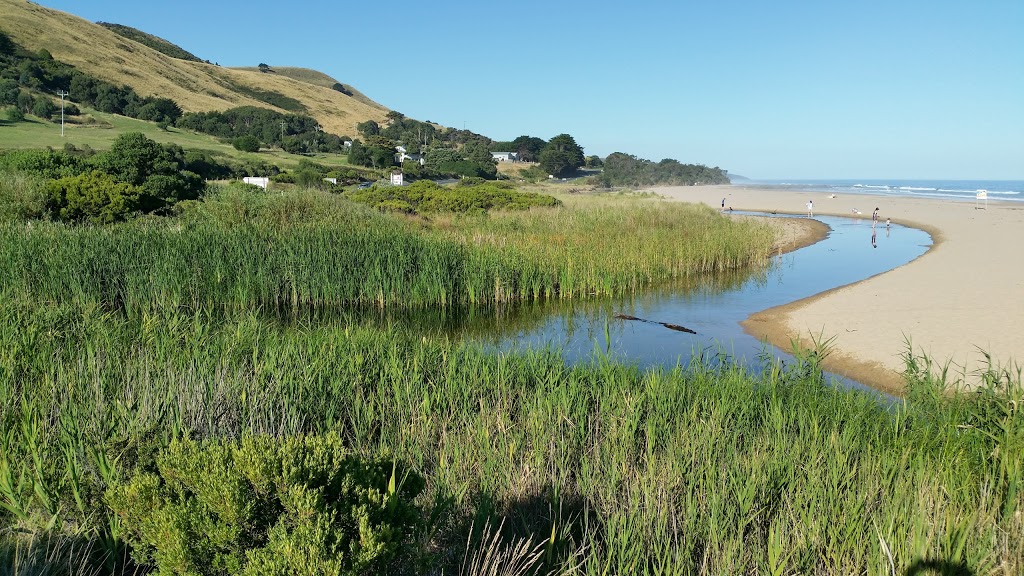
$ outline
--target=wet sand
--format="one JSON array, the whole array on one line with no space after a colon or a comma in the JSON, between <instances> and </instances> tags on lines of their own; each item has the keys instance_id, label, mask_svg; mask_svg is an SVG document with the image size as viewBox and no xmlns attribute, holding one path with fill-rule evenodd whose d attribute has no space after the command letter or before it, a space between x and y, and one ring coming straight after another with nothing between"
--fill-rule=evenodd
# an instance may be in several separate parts
<instances>
[{"instance_id":1,"label":"wet sand","mask_svg":"<svg viewBox=\"0 0 1024 576\"><path fill-rule=\"evenodd\" d=\"M989 366L986 353L997 367L1015 370L1016 363L1024 360L1024 308L1018 301L1024 293L1024 266L1019 251L1024 245L1024 204L989 202L986 209L976 209L975 203L922 198L896 198L846 194L830 198L828 193L784 191L733 186L700 186L696 187L661 187L651 190L673 200L704 203L719 209L724 196L727 208L805 215L807 200L813 200L815 213L870 219L873 207L879 207L881 227L887 217L900 224L923 229L931 234L935 244L925 255L905 265L875 277L756 314L743 324L747 333L787 350L794 336L806 345L813 339L834 339L832 352L826 360L827 369L886 391L900 393L906 355L912 350L915 356L928 355L937 370L947 366L950 376L970 387L980 384L980 373ZM862 212L858 217L851 212L855 208Z\"/></svg>"}]
</instances>

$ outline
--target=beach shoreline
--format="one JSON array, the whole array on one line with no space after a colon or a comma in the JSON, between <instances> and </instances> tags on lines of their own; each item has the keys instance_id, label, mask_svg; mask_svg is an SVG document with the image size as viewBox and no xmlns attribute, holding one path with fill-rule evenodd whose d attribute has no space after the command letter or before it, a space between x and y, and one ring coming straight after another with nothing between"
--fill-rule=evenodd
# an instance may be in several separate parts
<instances>
[{"instance_id":1,"label":"beach shoreline","mask_svg":"<svg viewBox=\"0 0 1024 576\"><path fill-rule=\"evenodd\" d=\"M969 202L935 199L861 194L835 195L820 191L794 191L738 185L660 187L648 189L670 200L703 203L720 209L722 202L736 210L789 214L806 219L806 202L814 202L814 213L858 218L870 221L873 207L879 207L881 227L889 217L895 223L920 229L930 233L934 244L925 254L911 262L879 275L754 314L742 324L747 333L782 349L790 349L794 339L804 346L831 339L832 349L824 364L827 370L893 394L901 394L907 353L930 358L936 371L948 366L948 373L967 387L979 386L990 359L999 367L1012 368L1024 358L1024 312L1013 303L1024 290L1024 267L1011 257L1013 247L1024 243L1024 203L990 201L984 210Z\"/></svg>"}]
</instances>

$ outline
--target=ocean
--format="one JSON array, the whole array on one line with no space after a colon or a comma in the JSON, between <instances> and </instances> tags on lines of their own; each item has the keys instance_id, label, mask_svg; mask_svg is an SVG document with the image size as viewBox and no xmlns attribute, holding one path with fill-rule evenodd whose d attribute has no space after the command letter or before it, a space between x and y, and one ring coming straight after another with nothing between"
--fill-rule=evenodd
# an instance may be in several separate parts
<instances>
[{"instance_id":1,"label":"ocean","mask_svg":"<svg viewBox=\"0 0 1024 576\"><path fill-rule=\"evenodd\" d=\"M954 201L976 201L976 193L982 190L987 191L988 201L1011 201L1024 202L1024 180L883 180L875 179L845 180L737 180L734 185L801 191L817 191L826 193L900 197L920 197L946 199Z\"/></svg>"}]
</instances>

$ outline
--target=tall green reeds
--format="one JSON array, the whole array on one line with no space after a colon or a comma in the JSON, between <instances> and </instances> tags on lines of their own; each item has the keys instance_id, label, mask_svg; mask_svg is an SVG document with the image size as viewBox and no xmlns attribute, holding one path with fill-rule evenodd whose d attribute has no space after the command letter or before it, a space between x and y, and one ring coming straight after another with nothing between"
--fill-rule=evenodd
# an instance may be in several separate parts
<instances>
[{"instance_id":1,"label":"tall green reeds","mask_svg":"<svg viewBox=\"0 0 1024 576\"><path fill-rule=\"evenodd\" d=\"M177 221L148 220L111 227L70 227L60 224L0 225L0 294L9 299L94 304L135 314L184 310L263 311L334 309L355 305L423 307L527 301L548 298L573 299L629 293L662 281L763 263L772 242L769 230L756 224L731 222L708 210L677 205L629 205L583 209L545 209L526 214L467 217L426 225L392 219L336 198L306 192L278 197L212 198L205 205L191 204Z\"/></svg>"},{"instance_id":2,"label":"tall green reeds","mask_svg":"<svg viewBox=\"0 0 1024 576\"><path fill-rule=\"evenodd\" d=\"M550 542L551 563L574 556L583 573L889 573L937 563L980 573L1017 573L1024 565L1024 532L1019 485L1024 435L1020 379L1007 379L966 397L929 393L940 385L920 374L913 379L910 400L890 405L871 395L831 388L822 381L816 355L803 356L800 365L753 374L740 367L699 361L677 370L646 372L609 362L570 368L553 352L503 356L419 334L326 321L295 328L249 315L223 320L202 314L129 318L97 310L0 308L0 419L6 432L0 456L13 479L13 495L3 501L25 511L25 518L7 511L4 521L28 527L48 524L101 535L110 532L103 510L102 489L143 465L174 436L236 437L244 433L291 435L335 431L357 452L390 451L428 478L427 501L448 502L447 521L435 536L438 548L465 547L464 522L504 517L509 533Z\"/></svg>"}]
</instances>

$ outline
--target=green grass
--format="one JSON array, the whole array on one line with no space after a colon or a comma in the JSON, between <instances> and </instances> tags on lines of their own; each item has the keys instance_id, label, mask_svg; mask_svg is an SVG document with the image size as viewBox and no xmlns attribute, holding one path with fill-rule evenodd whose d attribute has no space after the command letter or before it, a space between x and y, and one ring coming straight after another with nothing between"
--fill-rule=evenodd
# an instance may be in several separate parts
<instances>
[{"instance_id":1,"label":"green grass","mask_svg":"<svg viewBox=\"0 0 1024 576\"><path fill-rule=\"evenodd\" d=\"M312 191L277 194L249 193L229 188L222 193L210 192L205 202L189 204L179 220L144 220L106 229L49 224L0 226L0 266L13 272L0 277L0 295L43 302L74 302L122 309L132 314L185 309L292 311L342 308L354 305L421 307L558 299L582 299L635 292L658 282L765 263L774 237L764 225L729 220L708 209L677 204L623 203L592 208L560 209L454 218L427 223L390 218L334 195Z\"/></svg>"},{"instance_id":2,"label":"green grass","mask_svg":"<svg viewBox=\"0 0 1024 576\"><path fill-rule=\"evenodd\" d=\"M183 130L173 127L163 131L156 123L84 109L83 113L96 118L95 124L65 124L65 137L61 137L60 121L52 122L28 116L27 121L14 123L4 121L0 126L0 148L14 149L47 148L61 149L67 142L79 147L87 145L98 151L107 150L119 135L129 132L140 132L152 140L166 144L176 144L186 149L206 150L241 159L260 160L286 168L294 168L303 159L311 159L320 164L333 167L348 166L347 156L335 154L321 154L313 156L304 156L287 153L281 150L264 150L258 153L239 152L229 143L222 143L215 137Z\"/></svg>"},{"instance_id":3,"label":"green grass","mask_svg":"<svg viewBox=\"0 0 1024 576\"><path fill-rule=\"evenodd\" d=\"M393 218L326 193L296 190L278 195L226 187L168 219L149 218L114 227L73 227L41 222L0 225L0 522L0 558L43 574L71 556L68 542L90 547L70 572L95 573L133 569L120 539L125 527L109 510L104 493L154 463L175 437L235 439L250 434L284 437L335 432L358 455L390 454L423 475L428 485L418 502L428 513L421 536L437 572L456 573L463 557L520 558L539 574L674 574L911 573L937 565L947 573L1014 574L1024 571L1024 392L1020 372L990 369L977 393L952 395L925 359L907 357L907 399L889 404L874 395L829 387L819 367L825 350L796 352L796 361L755 374L706 349L682 368L646 371L600 358L589 365L567 366L556 350L504 355L391 320L361 321L358 315L336 314L359 304L430 309L467 302L587 298L640 290L677 277L692 282L721 270L751 270L772 243L769 230L720 217L714 210L637 198L565 199L565 207L472 216ZM31 181L9 186L11 196L31 194Z\"/></svg>"},{"instance_id":4,"label":"green grass","mask_svg":"<svg viewBox=\"0 0 1024 576\"><path fill-rule=\"evenodd\" d=\"M107 529L101 491L149 462L171 439L179 436L235 438L247 433L288 436L336 431L357 454L393 453L428 478L422 504L446 503L432 540L441 564L464 547L469 521L506 517L507 533L550 544L550 561L576 555L580 573L890 573L890 560L899 574L918 564L939 562L976 573L1017 573L1024 565L1024 524L1020 515L1024 427L1019 374L994 374L990 388L969 396L945 396L936 382L912 378L909 401L888 407L871 395L826 387L815 355L802 355L797 364L756 375L706 357L677 370L645 372L608 362L570 368L552 353L505 356L396 328L382 330L326 320L294 327L257 317L153 316L132 320L93 309L13 307L0 307L0 421L7 432L0 440L0 491L9 510L6 521L30 529L48 523L101 534Z\"/></svg>"}]
</instances>

